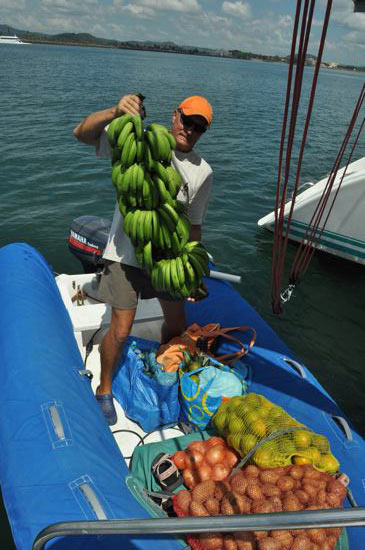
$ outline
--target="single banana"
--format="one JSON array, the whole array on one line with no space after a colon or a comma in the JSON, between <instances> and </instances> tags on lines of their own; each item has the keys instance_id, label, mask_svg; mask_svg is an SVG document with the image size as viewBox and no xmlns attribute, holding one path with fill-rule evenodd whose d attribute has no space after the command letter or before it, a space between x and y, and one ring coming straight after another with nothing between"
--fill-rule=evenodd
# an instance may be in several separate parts
<instances>
[{"instance_id":1,"label":"single banana","mask_svg":"<svg viewBox=\"0 0 365 550\"><path fill-rule=\"evenodd\" d=\"M144 240L147 242L151 240L152 238L152 220L153 214L152 216L152 211L148 210L145 212L144 219L144 228L143 226Z\"/></svg>"},{"instance_id":2,"label":"single banana","mask_svg":"<svg viewBox=\"0 0 365 550\"><path fill-rule=\"evenodd\" d=\"M183 264L182 260L180 256L177 256L175 259L179 281L180 287L182 287L185 283L185 273Z\"/></svg>"},{"instance_id":3,"label":"single banana","mask_svg":"<svg viewBox=\"0 0 365 550\"><path fill-rule=\"evenodd\" d=\"M169 184L169 180L168 175L165 168L160 162L156 161L154 161L153 164L153 172L155 172L158 176L164 182L165 186Z\"/></svg>"},{"instance_id":4,"label":"single banana","mask_svg":"<svg viewBox=\"0 0 365 550\"><path fill-rule=\"evenodd\" d=\"M151 131L147 130L145 133L145 136L150 149L150 150L153 160L158 160L160 159L160 155L157 137L156 138L156 134Z\"/></svg>"},{"instance_id":5,"label":"single banana","mask_svg":"<svg viewBox=\"0 0 365 550\"><path fill-rule=\"evenodd\" d=\"M177 271L177 267L175 259L170 259L170 268L171 278L172 284L174 289L178 291L180 289L180 285L178 276Z\"/></svg>"},{"instance_id":6,"label":"single banana","mask_svg":"<svg viewBox=\"0 0 365 550\"><path fill-rule=\"evenodd\" d=\"M188 283L191 286L195 286L197 278L194 270L189 260L188 260L184 262L184 267L186 276L185 279Z\"/></svg>"},{"instance_id":7,"label":"single banana","mask_svg":"<svg viewBox=\"0 0 365 550\"><path fill-rule=\"evenodd\" d=\"M197 278L197 279L201 279L205 273L205 271L202 265L197 256L196 256L191 253L189 255L189 261L191 264L196 274Z\"/></svg>"},{"instance_id":8,"label":"single banana","mask_svg":"<svg viewBox=\"0 0 365 550\"><path fill-rule=\"evenodd\" d=\"M116 133L116 129L118 125L120 117L113 119L108 126L107 133L108 140L111 147L114 147L116 142L115 139Z\"/></svg>"},{"instance_id":9,"label":"single banana","mask_svg":"<svg viewBox=\"0 0 365 550\"><path fill-rule=\"evenodd\" d=\"M171 205L172 207L173 203L174 205L173 200L162 179L157 176L157 174L153 174L152 178L157 187L159 192L160 202L163 203L167 203Z\"/></svg>"},{"instance_id":10,"label":"single banana","mask_svg":"<svg viewBox=\"0 0 365 550\"><path fill-rule=\"evenodd\" d=\"M140 163L144 162L145 152L145 145L144 141L137 141L136 160L139 164Z\"/></svg>"},{"instance_id":11,"label":"single banana","mask_svg":"<svg viewBox=\"0 0 365 550\"><path fill-rule=\"evenodd\" d=\"M130 144L129 152L127 160L127 166L132 166L135 161L137 149L136 140L134 134L131 134L133 137Z\"/></svg>"},{"instance_id":12,"label":"single banana","mask_svg":"<svg viewBox=\"0 0 365 550\"><path fill-rule=\"evenodd\" d=\"M168 292L170 291L172 287L171 282L171 265L170 260L166 260L165 264L163 265L164 285L164 289Z\"/></svg>"},{"instance_id":13,"label":"single banana","mask_svg":"<svg viewBox=\"0 0 365 550\"><path fill-rule=\"evenodd\" d=\"M190 237L190 229L185 219L181 216L180 216L176 226L176 231L180 239L181 243L182 247L183 246L189 241Z\"/></svg>"},{"instance_id":14,"label":"single banana","mask_svg":"<svg viewBox=\"0 0 365 550\"><path fill-rule=\"evenodd\" d=\"M144 147L144 160L145 166L148 172L152 172L154 164L154 162L151 150L148 144L148 143L145 142Z\"/></svg>"},{"instance_id":15,"label":"single banana","mask_svg":"<svg viewBox=\"0 0 365 550\"><path fill-rule=\"evenodd\" d=\"M161 210L162 210L168 214L173 223L174 223L175 227L179 220L179 216L175 210L169 203L165 202L165 203L161 205Z\"/></svg>"},{"instance_id":16,"label":"single banana","mask_svg":"<svg viewBox=\"0 0 365 550\"><path fill-rule=\"evenodd\" d=\"M175 231L176 225L169 215L162 209L161 205L157 210L162 223L166 226L170 234L171 234Z\"/></svg>"},{"instance_id":17,"label":"single banana","mask_svg":"<svg viewBox=\"0 0 365 550\"><path fill-rule=\"evenodd\" d=\"M130 229L131 235L130 237L134 246L136 246L138 243L137 229L138 225L139 215L140 211L138 209L134 211Z\"/></svg>"},{"instance_id":18,"label":"single banana","mask_svg":"<svg viewBox=\"0 0 365 550\"><path fill-rule=\"evenodd\" d=\"M162 231L164 244L165 244L165 248L171 248L171 238L170 233L165 223L161 223L161 225L160 226Z\"/></svg>"},{"instance_id":19,"label":"single banana","mask_svg":"<svg viewBox=\"0 0 365 550\"><path fill-rule=\"evenodd\" d=\"M152 200L151 189L149 181L145 176L142 187L142 194L144 207L148 210L152 210Z\"/></svg>"},{"instance_id":20,"label":"single banana","mask_svg":"<svg viewBox=\"0 0 365 550\"><path fill-rule=\"evenodd\" d=\"M133 123L129 120L124 126L119 135L117 142L117 147L122 150L129 135L131 135L133 128Z\"/></svg>"},{"instance_id":21,"label":"single banana","mask_svg":"<svg viewBox=\"0 0 365 550\"><path fill-rule=\"evenodd\" d=\"M176 232L173 232L171 235L171 248L173 253L175 257L179 255L180 255L181 249L181 244L178 236Z\"/></svg>"},{"instance_id":22,"label":"single banana","mask_svg":"<svg viewBox=\"0 0 365 550\"><path fill-rule=\"evenodd\" d=\"M174 136L173 136L171 132L167 132L166 136L170 144L170 148L173 150L176 149L176 140Z\"/></svg>"},{"instance_id":23,"label":"single banana","mask_svg":"<svg viewBox=\"0 0 365 550\"><path fill-rule=\"evenodd\" d=\"M135 115L134 115L132 119L134 125L136 137L137 137L137 140L142 141L144 136L143 126L141 117L139 113Z\"/></svg>"},{"instance_id":24,"label":"single banana","mask_svg":"<svg viewBox=\"0 0 365 550\"><path fill-rule=\"evenodd\" d=\"M145 227L147 211L145 210L138 210L137 231L137 240L139 244L140 245L144 245L147 240L145 237L144 228Z\"/></svg>"},{"instance_id":25,"label":"single banana","mask_svg":"<svg viewBox=\"0 0 365 550\"><path fill-rule=\"evenodd\" d=\"M150 240L144 247L144 264L148 273L151 273L153 268L152 248L152 244Z\"/></svg>"},{"instance_id":26,"label":"single banana","mask_svg":"<svg viewBox=\"0 0 365 550\"><path fill-rule=\"evenodd\" d=\"M127 207L123 201L123 197L121 195L118 200L118 206L121 213L124 218L128 212Z\"/></svg>"},{"instance_id":27,"label":"single banana","mask_svg":"<svg viewBox=\"0 0 365 550\"><path fill-rule=\"evenodd\" d=\"M132 143L135 141L135 137L134 133L131 132L126 138L122 149L121 158L122 165L127 166L129 166L128 162L129 162L130 151ZM125 129L128 125L133 123L129 123L126 125Z\"/></svg>"},{"instance_id":28,"label":"single banana","mask_svg":"<svg viewBox=\"0 0 365 550\"><path fill-rule=\"evenodd\" d=\"M159 247L160 242L159 238L160 230L160 224L158 215L156 210L152 210L152 239L151 239L153 243L156 247Z\"/></svg>"},{"instance_id":29,"label":"single banana","mask_svg":"<svg viewBox=\"0 0 365 550\"><path fill-rule=\"evenodd\" d=\"M131 231L131 223L133 219L133 211L128 211L124 219L124 231L127 236L130 237Z\"/></svg>"}]
</instances>

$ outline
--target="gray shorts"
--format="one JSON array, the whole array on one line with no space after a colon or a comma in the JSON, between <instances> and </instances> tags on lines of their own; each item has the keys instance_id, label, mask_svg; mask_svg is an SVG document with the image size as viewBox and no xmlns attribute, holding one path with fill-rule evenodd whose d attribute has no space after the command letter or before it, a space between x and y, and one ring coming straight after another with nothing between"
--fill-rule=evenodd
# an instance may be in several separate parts
<instances>
[{"instance_id":1,"label":"gray shorts","mask_svg":"<svg viewBox=\"0 0 365 550\"><path fill-rule=\"evenodd\" d=\"M153 287L150 279L145 270L117 262L106 260L105 266L102 274L100 280L98 295L101 300L117 309L126 310L132 310L137 308L138 299L150 299L156 297L163 300L172 301L181 301L164 292L158 292Z\"/></svg>"}]
</instances>

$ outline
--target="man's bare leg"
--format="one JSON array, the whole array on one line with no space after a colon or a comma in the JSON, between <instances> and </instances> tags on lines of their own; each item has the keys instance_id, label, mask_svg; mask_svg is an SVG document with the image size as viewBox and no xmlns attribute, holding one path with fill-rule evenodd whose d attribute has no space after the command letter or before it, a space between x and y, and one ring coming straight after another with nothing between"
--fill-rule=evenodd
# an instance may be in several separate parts
<instances>
[{"instance_id":1,"label":"man's bare leg","mask_svg":"<svg viewBox=\"0 0 365 550\"><path fill-rule=\"evenodd\" d=\"M185 330L186 326L186 322L184 306L184 301L171 301L159 299L164 316L164 322L162 326L161 333L161 344L165 344L172 338L181 334Z\"/></svg>"},{"instance_id":2,"label":"man's bare leg","mask_svg":"<svg viewBox=\"0 0 365 550\"><path fill-rule=\"evenodd\" d=\"M111 425L115 424L117 420L112 397L112 380L114 371L118 364L122 353L124 344L130 333L134 319L136 310L120 310L112 307L111 323L108 331L105 335L100 346L100 356L101 364L100 383L96 391L97 398L102 408L104 414L109 424Z\"/></svg>"}]
</instances>

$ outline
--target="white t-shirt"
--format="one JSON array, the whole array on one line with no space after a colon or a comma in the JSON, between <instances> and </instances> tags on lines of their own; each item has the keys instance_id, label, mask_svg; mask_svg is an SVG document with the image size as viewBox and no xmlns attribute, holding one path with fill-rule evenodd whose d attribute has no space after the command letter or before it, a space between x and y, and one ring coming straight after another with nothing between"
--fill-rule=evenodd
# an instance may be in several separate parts
<instances>
[{"instance_id":1,"label":"white t-shirt","mask_svg":"<svg viewBox=\"0 0 365 550\"><path fill-rule=\"evenodd\" d=\"M174 151L172 157L172 165L181 175L183 183L176 198L187 204L187 214L190 220L193 225L202 225L206 214L213 178L213 173L210 165L194 151L188 153L184 153L179 151ZM124 232L124 220L119 210L118 203L116 203L113 220L106 247L104 251L103 258L108 260L115 261L135 267L140 267L136 259L133 245L130 239ZM107 138L107 126L101 135L96 151L97 157L112 158L112 151Z\"/></svg>"}]
</instances>

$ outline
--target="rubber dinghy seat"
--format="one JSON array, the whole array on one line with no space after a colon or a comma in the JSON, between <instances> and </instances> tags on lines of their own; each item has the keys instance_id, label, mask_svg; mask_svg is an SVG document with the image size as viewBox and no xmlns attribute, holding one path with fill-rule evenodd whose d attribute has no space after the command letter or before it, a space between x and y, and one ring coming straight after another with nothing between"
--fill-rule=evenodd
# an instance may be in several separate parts
<instances>
[{"instance_id":1,"label":"rubber dinghy seat","mask_svg":"<svg viewBox=\"0 0 365 550\"><path fill-rule=\"evenodd\" d=\"M129 491L125 483L128 469L95 399L88 378L80 374L83 364L73 333L71 322L60 295L51 270L42 256L27 244L17 243L0 249L0 290L2 298L0 333L2 390L0 396L0 486L17 550L30 550L37 533L51 524L66 521L150 517ZM50 542L46 548L67 549L139 549L158 548L164 550L181 547L172 537L106 536L88 536L62 537Z\"/></svg>"}]
</instances>

